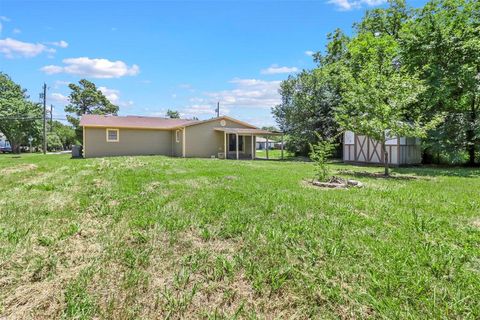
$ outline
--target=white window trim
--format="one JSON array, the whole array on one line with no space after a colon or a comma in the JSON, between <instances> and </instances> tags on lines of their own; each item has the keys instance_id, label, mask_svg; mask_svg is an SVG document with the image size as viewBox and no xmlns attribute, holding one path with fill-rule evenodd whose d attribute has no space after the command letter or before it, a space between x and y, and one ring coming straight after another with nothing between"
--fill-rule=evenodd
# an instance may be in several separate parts
<instances>
[{"instance_id":1,"label":"white window trim","mask_svg":"<svg viewBox=\"0 0 480 320\"><path fill-rule=\"evenodd\" d=\"M180 135L179 137L180 130L177 130L175 131L176 143L180 143Z\"/></svg>"},{"instance_id":2,"label":"white window trim","mask_svg":"<svg viewBox=\"0 0 480 320\"><path fill-rule=\"evenodd\" d=\"M109 142L119 142L119 129L111 128L107 128L106 131L106 141ZM113 140L109 139L109 131L116 131L117 135L117 139Z\"/></svg>"}]
</instances>

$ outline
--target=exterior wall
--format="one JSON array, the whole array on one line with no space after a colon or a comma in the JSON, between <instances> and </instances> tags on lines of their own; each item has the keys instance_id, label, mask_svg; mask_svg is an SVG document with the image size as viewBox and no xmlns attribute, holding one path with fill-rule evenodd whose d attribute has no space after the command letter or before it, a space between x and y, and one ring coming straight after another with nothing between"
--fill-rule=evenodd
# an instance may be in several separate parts
<instances>
[{"instance_id":1,"label":"exterior wall","mask_svg":"<svg viewBox=\"0 0 480 320\"><path fill-rule=\"evenodd\" d=\"M185 144L186 157L198 157L209 158L212 156L218 157L218 153L225 152L224 147L224 133L219 131L215 131L214 128L221 127L220 123L222 119L203 123L196 125L186 127L185 140ZM225 127L236 128L250 128L241 124L225 119L226 124ZM247 136L245 142L245 154L247 155L251 154L250 136ZM247 152L247 147L250 148ZM227 149L228 147L228 140L227 142Z\"/></svg>"},{"instance_id":2,"label":"exterior wall","mask_svg":"<svg viewBox=\"0 0 480 320\"><path fill-rule=\"evenodd\" d=\"M183 155L183 137L184 131L180 129L177 129L176 130L172 130L171 134L172 140L172 156L178 157L182 157ZM177 139L177 130L178 130L178 142Z\"/></svg>"},{"instance_id":3,"label":"exterior wall","mask_svg":"<svg viewBox=\"0 0 480 320\"><path fill-rule=\"evenodd\" d=\"M383 163L384 156L381 149L381 145L374 140L366 136L356 135L352 132L347 131L344 135L343 156L343 160L346 162L355 162L377 164ZM419 139L402 137L398 138L395 137L386 141L386 148L389 156L388 163L394 165L398 165L417 164L421 163L421 148Z\"/></svg>"},{"instance_id":4,"label":"exterior wall","mask_svg":"<svg viewBox=\"0 0 480 320\"><path fill-rule=\"evenodd\" d=\"M102 128L84 127L84 156L88 158L95 157L113 156L134 155L172 155L172 132L167 130L128 129L119 128L119 142L106 142L106 128Z\"/></svg>"}]
</instances>

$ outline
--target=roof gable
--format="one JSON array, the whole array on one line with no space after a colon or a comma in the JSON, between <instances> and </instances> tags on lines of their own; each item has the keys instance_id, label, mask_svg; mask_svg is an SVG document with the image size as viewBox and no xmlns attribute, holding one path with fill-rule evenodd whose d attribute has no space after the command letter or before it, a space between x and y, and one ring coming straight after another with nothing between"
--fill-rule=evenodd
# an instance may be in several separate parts
<instances>
[{"instance_id":1,"label":"roof gable","mask_svg":"<svg viewBox=\"0 0 480 320\"><path fill-rule=\"evenodd\" d=\"M246 127L254 129L258 129L257 127L248 123L226 116L219 116L221 117L217 117L201 121L198 121L187 124L184 126L192 126L196 125L210 122L220 120L228 120L242 125Z\"/></svg>"}]
</instances>

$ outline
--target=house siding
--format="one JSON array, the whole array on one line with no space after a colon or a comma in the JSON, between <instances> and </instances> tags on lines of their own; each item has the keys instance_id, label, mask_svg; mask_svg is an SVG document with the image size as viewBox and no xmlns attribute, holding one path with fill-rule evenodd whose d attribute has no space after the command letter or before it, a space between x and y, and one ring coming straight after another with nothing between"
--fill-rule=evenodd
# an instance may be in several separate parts
<instances>
[{"instance_id":1,"label":"house siding","mask_svg":"<svg viewBox=\"0 0 480 320\"><path fill-rule=\"evenodd\" d=\"M224 133L219 131L215 131L214 128L222 127L220 123L222 119L217 120L186 127L186 141L185 139L186 147L186 157L198 157L209 158L212 156L218 157L218 153L224 152ZM251 136L245 136L245 152L241 154L244 157L251 155ZM226 125L225 127L234 128L248 128L250 127L225 119ZM228 149L228 142L227 147Z\"/></svg>"},{"instance_id":2,"label":"house siding","mask_svg":"<svg viewBox=\"0 0 480 320\"><path fill-rule=\"evenodd\" d=\"M106 142L106 128L102 128L84 127L84 144L85 148L84 152L84 156L88 158L110 156L137 155L161 155L172 156L172 131L166 130L134 129L129 129L119 128L119 142ZM113 127L111 129L117 129Z\"/></svg>"}]
</instances>

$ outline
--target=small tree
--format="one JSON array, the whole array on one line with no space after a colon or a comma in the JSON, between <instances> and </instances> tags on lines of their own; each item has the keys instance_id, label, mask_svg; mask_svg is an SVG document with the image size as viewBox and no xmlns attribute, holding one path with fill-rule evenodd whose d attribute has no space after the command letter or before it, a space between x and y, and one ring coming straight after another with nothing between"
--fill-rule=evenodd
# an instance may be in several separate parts
<instances>
[{"instance_id":1,"label":"small tree","mask_svg":"<svg viewBox=\"0 0 480 320\"><path fill-rule=\"evenodd\" d=\"M320 140L315 144L310 144L311 151L309 155L311 160L314 162L315 170L315 177L320 181L326 181L330 173L329 169L326 162L332 155L337 145L333 142L335 138L322 139L320 135L316 132L317 138Z\"/></svg>"},{"instance_id":2,"label":"small tree","mask_svg":"<svg viewBox=\"0 0 480 320\"><path fill-rule=\"evenodd\" d=\"M167 117L172 119L176 119L180 118L180 115L178 111L168 109L166 113L166 115Z\"/></svg>"},{"instance_id":3,"label":"small tree","mask_svg":"<svg viewBox=\"0 0 480 320\"><path fill-rule=\"evenodd\" d=\"M398 58L398 45L392 36L381 36L368 33L360 35L349 43L348 47L350 55L349 62L343 67L344 91L342 104L336 109L336 118L343 129L368 136L381 144L386 177L389 175L389 155L385 144L388 139L395 136L425 137L427 131L434 127L441 119L437 117L427 120L418 102L419 95L425 90L423 83L418 77L407 72L402 66Z\"/></svg>"}]
</instances>

